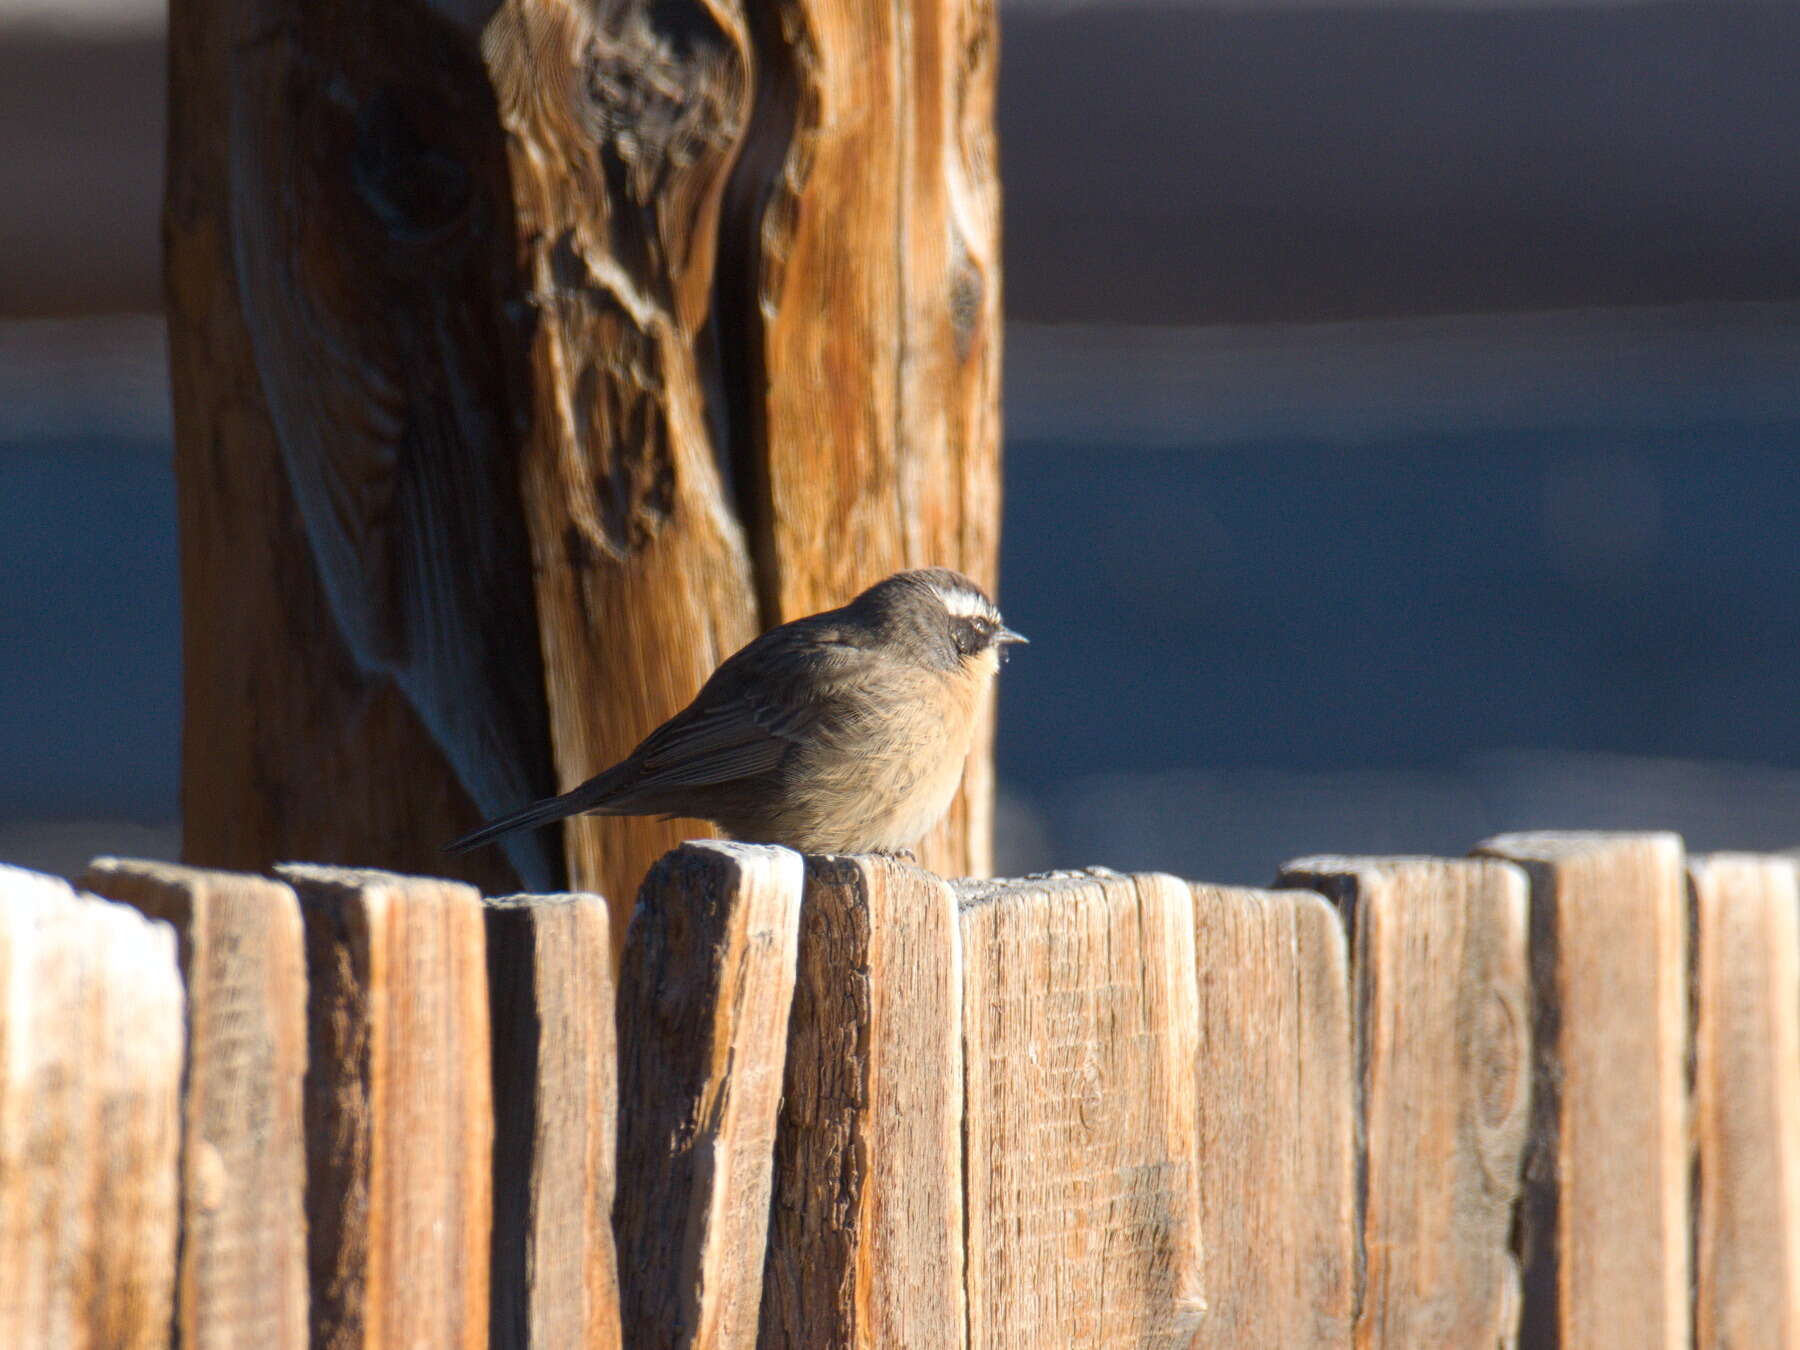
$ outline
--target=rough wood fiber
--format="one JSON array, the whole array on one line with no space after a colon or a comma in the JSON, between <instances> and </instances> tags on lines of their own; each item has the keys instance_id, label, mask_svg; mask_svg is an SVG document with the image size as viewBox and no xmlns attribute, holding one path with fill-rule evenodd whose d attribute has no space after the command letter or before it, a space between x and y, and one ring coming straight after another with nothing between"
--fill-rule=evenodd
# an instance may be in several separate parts
<instances>
[{"instance_id":1,"label":"rough wood fiber","mask_svg":"<svg viewBox=\"0 0 1800 1350\"><path fill-rule=\"evenodd\" d=\"M873 857L808 858L794 1003L790 1020L759 1346L849 1350L955 1350L964 1344L963 1258L961 969L955 899L947 882L918 868Z\"/></svg>"},{"instance_id":2,"label":"rough wood fiber","mask_svg":"<svg viewBox=\"0 0 1800 1350\"><path fill-rule=\"evenodd\" d=\"M1193 901L1187 886L1167 877L1097 873L965 887L961 892L965 1058L966 1277L971 1350L1022 1346L1173 1347L1189 1344L1203 1313L1197 1162L1198 1043Z\"/></svg>"},{"instance_id":3,"label":"rough wood fiber","mask_svg":"<svg viewBox=\"0 0 1800 1350\"><path fill-rule=\"evenodd\" d=\"M177 1168L183 1052L182 999L173 932L125 907L78 896L61 880L0 865L0 1345L105 1350L153 1350L170 1344L179 1206Z\"/></svg>"},{"instance_id":4,"label":"rough wood fiber","mask_svg":"<svg viewBox=\"0 0 1800 1350\"><path fill-rule=\"evenodd\" d=\"M1695 923L1695 1125L1699 1158L1696 1248L1696 1339L1700 1350L1744 1350L1800 1344L1800 879L1792 858L1721 854L1691 859L1689 873Z\"/></svg>"},{"instance_id":5,"label":"rough wood fiber","mask_svg":"<svg viewBox=\"0 0 1800 1350\"><path fill-rule=\"evenodd\" d=\"M1519 1266L1510 1246L1529 1119L1531 1061L1527 891L1518 869L1493 860L1315 857L1288 863L1281 882L1310 888L1335 900L1351 926L1356 1052L1362 1119L1362 1290L1354 1341L1359 1350L1389 1350L1422 1345L1505 1347L1516 1345L1521 1298Z\"/></svg>"},{"instance_id":6,"label":"rough wood fiber","mask_svg":"<svg viewBox=\"0 0 1800 1350\"><path fill-rule=\"evenodd\" d=\"M1344 929L1329 904L1307 892L1195 886L1199 1015L1198 1108L1201 1234L1206 1266L1207 1306L1193 1350L1342 1350L1350 1345L1356 1306L1358 1252L1355 1127L1348 962Z\"/></svg>"},{"instance_id":7,"label":"rough wood fiber","mask_svg":"<svg viewBox=\"0 0 1800 1350\"><path fill-rule=\"evenodd\" d=\"M182 561L184 677L182 817L187 861L257 872L292 856L458 875L497 891L517 884L498 850L447 858L440 846L500 804L475 796L523 798L553 785L513 440L529 410L519 324L505 305L519 290L508 209L479 190L505 178L504 147L475 41L420 5L174 0L169 15L169 145L164 240Z\"/></svg>"},{"instance_id":8,"label":"rough wood fiber","mask_svg":"<svg viewBox=\"0 0 1800 1350\"><path fill-rule=\"evenodd\" d=\"M620 1343L617 1273L611 1225L616 1153L616 1063L613 970L607 905L598 895L516 896L489 902L486 912L495 1109L492 1350L616 1350Z\"/></svg>"},{"instance_id":9,"label":"rough wood fiber","mask_svg":"<svg viewBox=\"0 0 1800 1350\"><path fill-rule=\"evenodd\" d=\"M176 1292L176 1328L180 1345L193 1348L281 1350L306 1346L308 1334L304 1147L301 1094L306 1065L306 988L301 922L295 893L283 883L244 874L210 872L159 863L100 858L82 876L82 886L174 926L185 989L187 1051L181 1145L181 1240Z\"/></svg>"},{"instance_id":10,"label":"rough wood fiber","mask_svg":"<svg viewBox=\"0 0 1800 1350\"><path fill-rule=\"evenodd\" d=\"M305 1088L312 1344L332 1350L396 1350L418 1346L481 1350L488 1337L492 1119L486 969L480 896L467 885L368 871L290 864L279 871L300 897L307 954L309 1059Z\"/></svg>"},{"instance_id":11,"label":"rough wood fiber","mask_svg":"<svg viewBox=\"0 0 1800 1350\"><path fill-rule=\"evenodd\" d=\"M607 766L689 699L717 662L767 625L837 603L897 566L947 563L993 583L998 532L999 224L993 125L995 18L992 0L782 0L766 5L650 0L595 7L543 0L400 6L329 0L176 0L171 15L170 167L165 226L181 501L187 668L184 807L190 859L249 868L294 855L455 872L498 891L515 868L538 890L568 882L621 898L692 822L587 819L546 833L446 863L434 850L473 821ZM948 874L987 868L991 773L984 732L949 820L921 846L924 862Z\"/></svg>"},{"instance_id":12,"label":"rough wood fiber","mask_svg":"<svg viewBox=\"0 0 1800 1350\"><path fill-rule=\"evenodd\" d=\"M1623 1350L1677 1350L1690 1344L1687 1112L1687 917L1681 840L1670 834L1533 833L1501 836L1484 842L1477 852L1522 864L1530 878L1534 1061L1533 1118L1524 1207L1525 1270L1520 1344Z\"/></svg>"},{"instance_id":13,"label":"rough wood fiber","mask_svg":"<svg viewBox=\"0 0 1800 1350\"><path fill-rule=\"evenodd\" d=\"M619 982L619 1145L614 1227L618 1250L622 1321L634 1350L730 1350L755 1344L770 1210L771 1170L795 977L803 877L801 855L783 849L716 843L687 844L660 862L645 880L628 934Z\"/></svg>"}]
</instances>

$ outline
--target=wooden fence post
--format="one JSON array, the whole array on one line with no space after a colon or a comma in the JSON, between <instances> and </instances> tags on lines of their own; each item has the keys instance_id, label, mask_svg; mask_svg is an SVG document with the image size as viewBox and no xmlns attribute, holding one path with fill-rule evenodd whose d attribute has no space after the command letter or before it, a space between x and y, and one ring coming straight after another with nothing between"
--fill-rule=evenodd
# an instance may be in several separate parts
<instances>
[{"instance_id":1,"label":"wooden fence post","mask_svg":"<svg viewBox=\"0 0 1800 1350\"><path fill-rule=\"evenodd\" d=\"M1717 854L1689 860L1695 936L1695 1129L1698 1145L1698 1205L1696 1215L1696 1339L1700 1350L1800 1343L1800 869L1793 858Z\"/></svg>"},{"instance_id":2,"label":"wooden fence post","mask_svg":"<svg viewBox=\"0 0 1800 1350\"><path fill-rule=\"evenodd\" d=\"M967 886L961 892L966 1097L967 1273L970 1350L1025 1346L1186 1347L1203 1317L1196 1127L1199 1058L1193 898L1174 878L1097 873Z\"/></svg>"},{"instance_id":3,"label":"wooden fence post","mask_svg":"<svg viewBox=\"0 0 1800 1350\"><path fill-rule=\"evenodd\" d=\"M495 1114L492 1330L489 1350L616 1350L620 1343L618 1284L612 1226L616 1153L616 1050L613 966L607 905L597 895L513 896L489 902L486 911L488 975L492 1008L492 1067Z\"/></svg>"},{"instance_id":4,"label":"wooden fence post","mask_svg":"<svg viewBox=\"0 0 1800 1350\"><path fill-rule=\"evenodd\" d=\"M1681 840L1670 834L1510 834L1483 842L1477 852L1519 863L1530 876L1534 1059L1532 1147L1526 1170L1524 1304L1519 1343L1601 1350L1682 1350L1691 1343L1688 1121L1685 1070L1688 1040L1687 913Z\"/></svg>"},{"instance_id":5,"label":"wooden fence post","mask_svg":"<svg viewBox=\"0 0 1800 1350\"><path fill-rule=\"evenodd\" d=\"M200 871L167 864L100 858L82 875L82 886L174 926L185 988L187 1053L181 1146L181 1241L176 1293L178 1343L189 1350L253 1346L260 1350L301 1350L308 1340L304 1142L301 1097L306 1061L306 988L300 915L293 891L284 884L251 875Z\"/></svg>"},{"instance_id":6,"label":"wooden fence post","mask_svg":"<svg viewBox=\"0 0 1800 1350\"><path fill-rule=\"evenodd\" d=\"M1297 890L1273 892L1200 885L1194 889L1199 1007L1198 1113L1201 1229L1205 1257L1207 1306L1193 1350L1347 1350L1351 1343L1359 1283L1356 1096L1353 1084L1347 946L1340 918L1320 897Z\"/></svg>"},{"instance_id":7,"label":"wooden fence post","mask_svg":"<svg viewBox=\"0 0 1800 1350\"><path fill-rule=\"evenodd\" d=\"M964 1343L963 1252L961 961L955 899L947 882L918 868L871 857L808 858L795 994L788 1038L759 1348L958 1350Z\"/></svg>"},{"instance_id":8,"label":"wooden fence post","mask_svg":"<svg viewBox=\"0 0 1800 1350\"><path fill-rule=\"evenodd\" d=\"M803 877L801 856L786 849L709 843L684 846L661 861L645 880L629 931L618 988L619 1098L618 1192L614 1210L622 1320L634 1350L747 1350L756 1341L770 1210L771 1172L795 978Z\"/></svg>"},{"instance_id":9,"label":"wooden fence post","mask_svg":"<svg viewBox=\"0 0 1800 1350\"><path fill-rule=\"evenodd\" d=\"M183 1054L182 999L173 932L125 907L78 896L60 880L0 865L0 1346L104 1346L111 1350L155 1350L170 1343L178 1215L177 1163Z\"/></svg>"},{"instance_id":10,"label":"wooden fence post","mask_svg":"<svg viewBox=\"0 0 1800 1350\"><path fill-rule=\"evenodd\" d=\"M488 1340L492 1121L486 970L480 897L472 888L455 883L308 865L287 865L278 870L302 902L308 977L309 1058L305 1088L312 1340L337 1350L394 1350L420 1345L483 1350Z\"/></svg>"},{"instance_id":11,"label":"wooden fence post","mask_svg":"<svg viewBox=\"0 0 1800 1350\"><path fill-rule=\"evenodd\" d=\"M621 899L693 822L591 819L494 850L445 861L436 849L471 822L603 768L688 699L718 662L764 626L831 604L899 566L946 563L993 583L998 531L999 229L993 126L995 7L987 0L781 0L772 6L634 1L598 8L535 0L469 5L352 4L341 0L175 0L170 17L170 148L165 233L181 520L186 674L183 811L189 860L255 870L292 856L458 874L495 891L570 883ZM991 780L985 736L958 804L920 856L949 875L986 870Z\"/></svg>"},{"instance_id":12,"label":"wooden fence post","mask_svg":"<svg viewBox=\"0 0 1800 1350\"><path fill-rule=\"evenodd\" d=\"M1516 1346L1521 1297L1519 1267L1510 1246L1529 1116L1531 1056L1526 887L1518 869L1492 860L1312 857L1285 864L1280 880L1332 897L1350 922L1362 1153L1362 1285L1356 1335L1358 1350L1396 1350L1423 1345L1506 1347Z\"/></svg>"}]
</instances>

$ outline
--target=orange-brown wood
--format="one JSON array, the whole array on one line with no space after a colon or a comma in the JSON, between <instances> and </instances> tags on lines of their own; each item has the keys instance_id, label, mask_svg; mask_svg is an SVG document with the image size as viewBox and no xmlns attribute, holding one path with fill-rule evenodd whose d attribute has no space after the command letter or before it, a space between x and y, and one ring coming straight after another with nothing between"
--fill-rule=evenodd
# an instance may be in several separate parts
<instances>
[{"instance_id":1,"label":"orange-brown wood","mask_svg":"<svg viewBox=\"0 0 1800 1350\"><path fill-rule=\"evenodd\" d=\"M1793 858L1715 853L1689 860L1695 943L1695 1130L1698 1160L1695 1256L1696 1342L1700 1350L1743 1350L1800 1344L1800 867Z\"/></svg>"},{"instance_id":2,"label":"orange-brown wood","mask_svg":"<svg viewBox=\"0 0 1800 1350\"><path fill-rule=\"evenodd\" d=\"M173 931L125 906L77 896L63 880L0 865L0 1346L158 1350L171 1344L179 1210L178 1159L183 1051L182 999Z\"/></svg>"},{"instance_id":3,"label":"orange-brown wood","mask_svg":"<svg viewBox=\"0 0 1800 1350\"><path fill-rule=\"evenodd\" d=\"M1187 886L1169 877L1096 872L962 888L967 1278L970 1350L1031 1346L1132 1347L1186 1347L1204 1319L1197 1127L1199 1057L1193 899Z\"/></svg>"},{"instance_id":4,"label":"orange-brown wood","mask_svg":"<svg viewBox=\"0 0 1800 1350\"><path fill-rule=\"evenodd\" d=\"M301 899L309 985L309 1056L305 1092L312 1344L339 1350L398 1350L418 1346L484 1350L488 1343L493 1116L485 950L480 896L464 884L313 865L289 865L279 870Z\"/></svg>"},{"instance_id":5,"label":"orange-brown wood","mask_svg":"<svg viewBox=\"0 0 1800 1350\"><path fill-rule=\"evenodd\" d=\"M1426 1344L1516 1346L1521 1299L1519 1267L1511 1243L1529 1116L1531 1067L1526 885L1519 870L1499 861L1325 856L1296 860L1282 868L1282 881L1332 897L1350 923L1361 1127L1362 1289L1355 1333L1357 1350L1394 1350Z\"/></svg>"},{"instance_id":6,"label":"orange-brown wood","mask_svg":"<svg viewBox=\"0 0 1800 1350\"><path fill-rule=\"evenodd\" d=\"M1533 1121L1523 1206L1524 1292L1519 1344L1576 1346L1607 1350L1683 1350L1691 1343L1689 1182L1690 1165L1686 1069L1688 1041L1687 909L1682 842L1671 834L1532 833L1503 836L1483 842L1478 852L1519 863L1530 877L1534 1037Z\"/></svg>"},{"instance_id":7,"label":"orange-brown wood","mask_svg":"<svg viewBox=\"0 0 1800 1350\"><path fill-rule=\"evenodd\" d=\"M1208 1302L1192 1350L1348 1350L1356 1317L1359 1267L1356 1120L1347 944L1338 915L1318 896L1301 890L1267 891L1201 885L1194 888L1199 1007L1198 1113L1201 1222Z\"/></svg>"},{"instance_id":8,"label":"orange-brown wood","mask_svg":"<svg viewBox=\"0 0 1800 1350\"><path fill-rule=\"evenodd\" d=\"M789 1028L759 1346L818 1350L957 1349L964 1344L963 1247L961 967L955 898L947 882L917 867L872 857L808 858L794 1003Z\"/></svg>"},{"instance_id":9,"label":"orange-brown wood","mask_svg":"<svg viewBox=\"0 0 1800 1350\"><path fill-rule=\"evenodd\" d=\"M187 689L183 798L188 859L251 869L291 856L462 876L492 890L566 884L627 897L665 847L707 830L691 821L589 820L453 860L436 849L473 822L605 768L689 699L718 662L769 624L834 605L899 566L945 564L994 583L998 520L999 225L992 114L996 20L990 0L630 3L601 10L544 0L473 6L176 0L171 16L170 170L165 225L182 528ZM951 816L920 848L923 863L947 874L983 872L989 859L990 735L984 730Z\"/></svg>"},{"instance_id":10,"label":"orange-brown wood","mask_svg":"<svg viewBox=\"0 0 1800 1350\"><path fill-rule=\"evenodd\" d=\"M801 855L779 848L707 843L687 845L660 862L646 878L628 935L619 978L619 1146L614 1228L618 1247L622 1322L632 1350L745 1350L756 1344L769 1225L773 1159L796 974L803 875Z\"/></svg>"},{"instance_id":11,"label":"orange-brown wood","mask_svg":"<svg viewBox=\"0 0 1800 1350\"><path fill-rule=\"evenodd\" d=\"M616 1350L620 1343L617 1267L611 1226L616 1156L616 1068L615 1005L608 907L598 895L513 896L488 902L486 917L495 1108L492 1327L490 1350Z\"/></svg>"},{"instance_id":12,"label":"orange-brown wood","mask_svg":"<svg viewBox=\"0 0 1800 1350\"><path fill-rule=\"evenodd\" d=\"M263 877L101 857L82 875L82 886L174 926L185 988L187 1054L181 1148L181 1237L176 1309L179 1343L186 1348L296 1350L309 1343L302 1084L306 1066L306 987L301 922L296 898L290 887Z\"/></svg>"}]
</instances>

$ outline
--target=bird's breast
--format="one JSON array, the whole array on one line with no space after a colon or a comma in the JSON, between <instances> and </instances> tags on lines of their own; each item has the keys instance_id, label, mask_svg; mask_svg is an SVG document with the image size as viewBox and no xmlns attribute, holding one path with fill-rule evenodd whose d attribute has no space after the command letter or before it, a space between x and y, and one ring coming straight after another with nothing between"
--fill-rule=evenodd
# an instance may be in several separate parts
<instances>
[{"instance_id":1,"label":"bird's breast","mask_svg":"<svg viewBox=\"0 0 1800 1350\"><path fill-rule=\"evenodd\" d=\"M942 818L957 790L970 746L985 681L970 678L970 672L928 673L929 684L877 714L866 715L852 733L820 743L803 759L792 782L796 845L810 852L859 852L909 849Z\"/></svg>"}]
</instances>

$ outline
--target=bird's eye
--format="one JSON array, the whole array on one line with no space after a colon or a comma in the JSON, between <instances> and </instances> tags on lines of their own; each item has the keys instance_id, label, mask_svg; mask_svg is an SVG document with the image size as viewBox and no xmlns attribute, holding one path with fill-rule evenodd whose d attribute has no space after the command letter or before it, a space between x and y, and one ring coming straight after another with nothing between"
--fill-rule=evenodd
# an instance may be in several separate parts
<instances>
[{"instance_id":1,"label":"bird's eye","mask_svg":"<svg viewBox=\"0 0 1800 1350\"><path fill-rule=\"evenodd\" d=\"M960 656L971 656L981 651L991 643L994 629L993 625L980 618L960 618L953 625L954 641Z\"/></svg>"}]
</instances>

